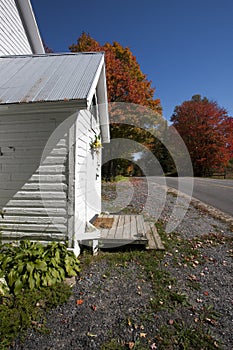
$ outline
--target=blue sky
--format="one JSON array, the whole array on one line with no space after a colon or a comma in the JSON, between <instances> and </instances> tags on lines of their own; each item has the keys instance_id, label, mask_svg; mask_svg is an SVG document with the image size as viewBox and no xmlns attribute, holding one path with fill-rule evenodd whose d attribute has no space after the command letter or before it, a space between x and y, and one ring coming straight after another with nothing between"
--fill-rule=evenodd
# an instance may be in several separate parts
<instances>
[{"instance_id":1,"label":"blue sky","mask_svg":"<svg viewBox=\"0 0 233 350\"><path fill-rule=\"evenodd\" d=\"M47 45L55 52L67 52L70 45L76 42L83 30L87 32L100 43L118 41L121 45L130 47L147 78L152 81L152 86L156 88L155 98L160 98L163 109L164 117L169 120L176 106L189 99L196 93L218 102L220 106L228 110L229 115L233 116L233 0L119 0L115 1L107 0L91 0L87 1L73 0L31 0L40 30L42 36Z\"/></svg>"}]
</instances>

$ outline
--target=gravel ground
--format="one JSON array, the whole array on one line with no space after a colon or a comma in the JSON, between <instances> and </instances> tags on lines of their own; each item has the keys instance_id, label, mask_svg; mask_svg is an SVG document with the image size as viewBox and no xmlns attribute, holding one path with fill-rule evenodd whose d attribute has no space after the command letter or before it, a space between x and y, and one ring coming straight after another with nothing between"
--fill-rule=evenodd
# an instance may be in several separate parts
<instances>
[{"instance_id":1,"label":"gravel ground","mask_svg":"<svg viewBox=\"0 0 233 350\"><path fill-rule=\"evenodd\" d=\"M102 344L112 339L118 339L130 348L130 342L134 342L139 338L146 341L149 349L160 349L156 345L155 335L161 323L167 324L170 320L183 319L188 322L195 322L200 316L200 310L210 310L212 306L220 315L216 321L206 315L206 328L223 344L222 348L226 350L233 350L233 339L232 335L233 323L232 266L232 247L226 237L233 236L232 231L227 224L212 217L191 205L188 210L183 220L176 229L182 239L188 240L198 237L222 234L221 244L215 245L211 239L196 241L197 248L201 251L202 264L195 260L192 265L181 262L178 250L177 252L178 262L174 264L174 256L165 253L163 267L177 280L180 291L187 294L191 303L191 308L177 308L172 314L165 310L160 311L153 315L153 320L144 318L149 310L150 300L153 296L152 286L146 276L142 265L129 262L125 264L110 265L104 260L100 260L92 264L81 273L73 290L74 294L66 304L52 311L48 316L46 327L50 330L48 334L39 334L32 329L28 333L23 345L18 339L11 349L38 349L42 350L55 349L72 349L76 350L101 349ZM117 192L114 184L103 184L103 204L104 210L114 212L142 213L151 220L158 218L157 205L148 199L148 186L144 180L133 179L131 183L122 182L117 185ZM171 214L176 198L168 193L165 205L159 217L162 221L167 222ZM200 288L190 288L190 282L194 281L200 284ZM174 345L173 349L180 349ZM126 202L128 208L124 208Z\"/></svg>"}]
</instances>

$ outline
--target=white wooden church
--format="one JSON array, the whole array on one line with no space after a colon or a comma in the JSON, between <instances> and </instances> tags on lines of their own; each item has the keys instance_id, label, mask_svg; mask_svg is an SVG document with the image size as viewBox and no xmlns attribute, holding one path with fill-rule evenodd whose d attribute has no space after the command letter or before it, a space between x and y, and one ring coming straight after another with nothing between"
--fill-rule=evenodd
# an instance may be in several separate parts
<instances>
[{"instance_id":1,"label":"white wooden church","mask_svg":"<svg viewBox=\"0 0 233 350\"><path fill-rule=\"evenodd\" d=\"M68 241L69 246L79 255L79 241L95 236L95 232L89 233L90 220L101 211L101 147L95 148L95 140L100 137L101 143L109 143L109 128L104 53L83 53L45 54L35 17L29 0L0 0L0 233L2 242L13 241L27 238L42 241Z\"/></svg>"}]
</instances>

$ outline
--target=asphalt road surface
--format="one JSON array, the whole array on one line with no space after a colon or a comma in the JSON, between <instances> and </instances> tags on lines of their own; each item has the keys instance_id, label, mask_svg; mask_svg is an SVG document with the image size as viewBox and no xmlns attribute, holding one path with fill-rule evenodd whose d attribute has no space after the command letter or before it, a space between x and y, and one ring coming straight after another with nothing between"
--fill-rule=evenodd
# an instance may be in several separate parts
<instances>
[{"instance_id":1,"label":"asphalt road surface","mask_svg":"<svg viewBox=\"0 0 233 350\"><path fill-rule=\"evenodd\" d=\"M233 216L233 180L221 179L197 178L193 178L193 190L192 197L193 197L220 210L225 213ZM178 181L180 181L180 191L190 195L190 184L192 179L183 177L178 179L174 177L167 177L165 178L167 186L173 188L178 189ZM161 183L161 178L157 177L153 177L153 181Z\"/></svg>"}]
</instances>

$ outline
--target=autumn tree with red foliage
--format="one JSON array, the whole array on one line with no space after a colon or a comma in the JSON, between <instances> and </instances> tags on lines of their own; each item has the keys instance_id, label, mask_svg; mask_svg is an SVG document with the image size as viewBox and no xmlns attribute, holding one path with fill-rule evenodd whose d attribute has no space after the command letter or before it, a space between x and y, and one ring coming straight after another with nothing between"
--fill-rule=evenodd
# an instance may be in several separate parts
<instances>
[{"instance_id":1,"label":"autumn tree with red foliage","mask_svg":"<svg viewBox=\"0 0 233 350\"><path fill-rule=\"evenodd\" d=\"M232 159L233 159L233 118L231 117L227 117L224 124L225 128L225 133L227 140L227 149L229 154L229 158Z\"/></svg>"},{"instance_id":2,"label":"autumn tree with red foliage","mask_svg":"<svg viewBox=\"0 0 233 350\"><path fill-rule=\"evenodd\" d=\"M217 102L213 101L209 101L206 97L203 98L199 95L194 95L191 100L183 102L181 105L176 107L171 118L173 125L182 137L189 151L193 166L194 174L196 176L205 176L217 170L223 170L226 166L227 163L232 156L233 146L232 148L233 139L232 118L228 116L227 112L225 109L218 106Z\"/></svg>"}]
</instances>

